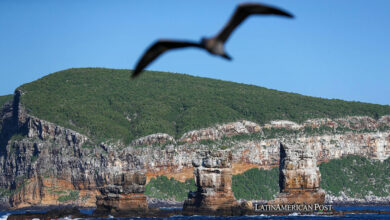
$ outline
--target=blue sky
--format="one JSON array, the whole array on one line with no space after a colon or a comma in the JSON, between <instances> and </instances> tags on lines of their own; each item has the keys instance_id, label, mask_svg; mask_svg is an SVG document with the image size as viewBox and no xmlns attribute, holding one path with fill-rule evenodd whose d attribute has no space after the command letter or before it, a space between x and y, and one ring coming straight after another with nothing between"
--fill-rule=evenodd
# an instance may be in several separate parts
<instances>
[{"instance_id":1,"label":"blue sky","mask_svg":"<svg viewBox=\"0 0 390 220\"><path fill-rule=\"evenodd\" d=\"M165 54L148 67L148 69L182 73L263 86L269 88L319 97L344 99L390 105L390 1L386 0L265 0L260 2L284 8L295 15L296 19L288 19L274 16L253 16L246 20L233 34L226 44L226 51L233 56L233 61L229 62L196 49L188 49L173 51ZM189 1L175 0L112 1L84 0L48 0L44 1L0 0L0 95L10 94L20 85L37 79L53 72L74 67L99 67L132 69L145 48L158 38L166 38L198 40L203 36L211 36L217 33L227 21L240 1L226 0Z\"/></svg>"}]
</instances>

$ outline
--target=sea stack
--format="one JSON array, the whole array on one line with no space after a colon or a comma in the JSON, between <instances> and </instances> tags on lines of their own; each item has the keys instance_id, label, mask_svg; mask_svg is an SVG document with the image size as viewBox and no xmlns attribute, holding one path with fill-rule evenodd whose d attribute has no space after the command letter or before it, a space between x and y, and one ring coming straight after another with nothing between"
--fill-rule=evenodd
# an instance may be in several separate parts
<instances>
[{"instance_id":1,"label":"sea stack","mask_svg":"<svg viewBox=\"0 0 390 220\"><path fill-rule=\"evenodd\" d=\"M216 215L232 215L237 210L238 204L232 192L232 152L229 150L208 150L204 151L199 151L197 157L193 161L195 179L197 188L197 192L190 192L188 198L184 203L183 208L183 215L200 215L204 214L209 215L211 214Z\"/></svg>"},{"instance_id":2,"label":"sea stack","mask_svg":"<svg viewBox=\"0 0 390 220\"><path fill-rule=\"evenodd\" d=\"M96 201L97 208L94 213L109 214L136 213L143 213L147 212L148 208L147 199L144 194L146 181L146 177L144 172L124 172L126 173L121 173L114 176L114 183L110 185L100 188L101 196L97 196L97 203Z\"/></svg>"},{"instance_id":3,"label":"sea stack","mask_svg":"<svg viewBox=\"0 0 390 220\"><path fill-rule=\"evenodd\" d=\"M277 196L276 199L269 202L271 204L323 204L325 200L325 192L320 187L321 175L318 167L317 166L317 161L313 149L306 146L291 144L284 144L280 143L280 151L279 180L280 192Z\"/></svg>"}]
</instances>

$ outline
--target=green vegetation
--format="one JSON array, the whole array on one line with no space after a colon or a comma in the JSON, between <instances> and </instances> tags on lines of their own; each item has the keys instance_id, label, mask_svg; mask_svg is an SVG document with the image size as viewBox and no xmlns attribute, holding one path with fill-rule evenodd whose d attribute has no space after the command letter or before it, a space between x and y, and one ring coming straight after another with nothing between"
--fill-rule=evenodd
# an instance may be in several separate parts
<instances>
[{"instance_id":1,"label":"green vegetation","mask_svg":"<svg viewBox=\"0 0 390 220\"><path fill-rule=\"evenodd\" d=\"M4 197L11 196L16 193L19 193L26 185L30 183L30 181L26 179L25 178L24 176L20 176L16 178L16 181L19 182L19 183L15 189L12 189L0 188L0 198Z\"/></svg>"},{"instance_id":2,"label":"green vegetation","mask_svg":"<svg viewBox=\"0 0 390 220\"><path fill-rule=\"evenodd\" d=\"M136 138L154 133L161 132L167 133L175 137L180 137L184 132L213 125L243 119L249 120L262 124L276 119L291 120L299 123L310 118L320 118L327 117L331 118L356 115L364 115L376 117L390 113L390 106L316 98L249 85L197 77L181 74L174 74L162 72L146 72L135 80L130 80L131 71L96 68L82 68L78 69L70 69L51 74L36 81L23 85L19 89L25 92L21 99L26 108L35 116L75 130L98 139L122 140L127 143Z\"/></svg>"},{"instance_id":3,"label":"green vegetation","mask_svg":"<svg viewBox=\"0 0 390 220\"><path fill-rule=\"evenodd\" d=\"M350 156L340 159L332 160L327 163L323 163L319 166L322 177L321 185L326 191L338 196L342 190L347 196L358 198L361 198L367 195L384 196L390 196L390 159L388 159L383 162L372 160L357 156Z\"/></svg>"},{"instance_id":4,"label":"green vegetation","mask_svg":"<svg viewBox=\"0 0 390 220\"><path fill-rule=\"evenodd\" d=\"M297 130L288 129L284 128L273 128L269 129L263 129L262 131L263 133L242 134L229 137L223 137L222 140L224 144L228 144L233 141L255 140L268 139L282 137L298 135L302 135L304 132Z\"/></svg>"},{"instance_id":5,"label":"green vegetation","mask_svg":"<svg viewBox=\"0 0 390 220\"><path fill-rule=\"evenodd\" d=\"M15 153L17 149L13 143L19 141L23 140L25 137L21 134L17 133L15 134L10 138L10 142L8 154L12 155L13 154ZM3 149L0 149L0 154L4 154L5 150L5 146ZM0 134L0 141L1 139L1 132ZM1 129L1 125L0 127Z\"/></svg>"},{"instance_id":6,"label":"green vegetation","mask_svg":"<svg viewBox=\"0 0 390 220\"><path fill-rule=\"evenodd\" d=\"M234 175L232 181L232 189L236 198L236 199L255 200L271 200L279 191L278 179L279 177L279 170L277 166L274 169L268 170L254 168L247 171L241 174Z\"/></svg>"},{"instance_id":7,"label":"green vegetation","mask_svg":"<svg viewBox=\"0 0 390 220\"><path fill-rule=\"evenodd\" d=\"M39 156L37 155L33 155L31 158L31 163L34 163L36 160L37 162L37 160Z\"/></svg>"},{"instance_id":8,"label":"green vegetation","mask_svg":"<svg viewBox=\"0 0 390 220\"><path fill-rule=\"evenodd\" d=\"M229 146L223 145L222 145L218 147L220 148L218 149L224 150L229 149Z\"/></svg>"},{"instance_id":9,"label":"green vegetation","mask_svg":"<svg viewBox=\"0 0 390 220\"><path fill-rule=\"evenodd\" d=\"M24 139L25 137L21 134L17 133L13 135L10 140L11 142L20 141Z\"/></svg>"},{"instance_id":10,"label":"green vegetation","mask_svg":"<svg viewBox=\"0 0 390 220\"><path fill-rule=\"evenodd\" d=\"M7 197L13 194L13 191L8 189L2 188L0 188L0 198Z\"/></svg>"},{"instance_id":11,"label":"green vegetation","mask_svg":"<svg viewBox=\"0 0 390 220\"><path fill-rule=\"evenodd\" d=\"M169 179L165 176L157 176L157 178L152 178L148 184L146 185L145 194L151 197L161 199L169 199L179 201L183 201L187 198L189 190L190 191L196 191L196 187L195 184L194 179L188 179L183 183L178 181L174 179L173 178Z\"/></svg>"},{"instance_id":12,"label":"green vegetation","mask_svg":"<svg viewBox=\"0 0 390 220\"><path fill-rule=\"evenodd\" d=\"M3 96L0 96L0 108L7 102L11 100L12 100L13 96L14 95L7 95Z\"/></svg>"},{"instance_id":13,"label":"green vegetation","mask_svg":"<svg viewBox=\"0 0 390 220\"><path fill-rule=\"evenodd\" d=\"M55 194L61 195L62 194L66 194L67 192L63 190L52 190L51 192Z\"/></svg>"},{"instance_id":14,"label":"green vegetation","mask_svg":"<svg viewBox=\"0 0 390 220\"><path fill-rule=\"evenodd\" d=\"M62 202L75 201L79 199L79 191L73 190L71 191L70 191L68 195L59 196L57 200L60 202Z\"/></svg>"},{"instance_id":15,"label":"green vegetation","mask_svg":"<svg viewBox=\"0 0 390 220\"><path fill-rule=\"evenodd\" d=\"M89 149L94 149L95 147L94 143L90 142L92 141L89 141L85 142L82 146L82 148Z\"/></svg>"}]
</instances>

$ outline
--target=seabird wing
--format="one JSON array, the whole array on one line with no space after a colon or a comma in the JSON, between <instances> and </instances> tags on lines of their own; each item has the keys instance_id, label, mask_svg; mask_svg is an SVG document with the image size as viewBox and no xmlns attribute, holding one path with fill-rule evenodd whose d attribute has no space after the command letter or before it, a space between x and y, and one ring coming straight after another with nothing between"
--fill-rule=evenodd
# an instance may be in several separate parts
<instances>
[{"instance_id":1,"label":"seabird wing","mask_svg":"<svg viewBox=\"0 0 390 220\"><path fill-rule=\"evenodd\" d=\"M225 42L229 37L236 27L240 25L247 17L253 14L276 15L284 16L292 18L294 16L289 13L280 9L273 7L261 4L255 3L243 3L238 6L230 20L216 37L217 40L220 41Z\"/></svg>"},{"instance_id":2,"label":"seabird wing","mask_svg":"<svg viewBox=\"0 0 390 220\"><path fill-rule=\"evenodd\" d=\"M133 70L132 78L134 78L138 76L142 71L142 70L159 56L163 53L171 49L174 49L188 47L201 47L200 44L195 43L191 42L182 41L160 40L158 40L148 48L142 57L138 62L134 71Z\"/></svg>"}]
</instances>

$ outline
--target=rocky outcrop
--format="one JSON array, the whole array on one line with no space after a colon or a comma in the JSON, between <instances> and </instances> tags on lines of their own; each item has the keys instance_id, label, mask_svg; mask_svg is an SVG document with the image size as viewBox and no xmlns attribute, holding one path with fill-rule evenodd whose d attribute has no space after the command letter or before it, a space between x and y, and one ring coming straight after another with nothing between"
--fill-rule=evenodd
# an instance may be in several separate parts
<instances>
[{"instance_id":1,"label":"rocky outcrop","mask_svg":"<svg viewBox=\"0 0 390 220\"><path fill-rule=\"evenodd\" d=\"M193 143L202 141L203 140L218 140L227 137L231 137L236 135L260 133L265 129L271 130L276 129L276 130L281 129L302 131L303 134L306 129L314 128L321 129L327 129L333 131L338 131L342 132L347 131L376 131L382 129L390 130L390 116L386 115L376 120L367 116L351 116L343 118L329 119L330 118L312 119L308 120L301 124L285 120L276 120L261 126L253 122L243 120L243 121L224 124L213 127L196 130L185 133L179 140L179 142Z\"/></svg>"},{"instance_id":2,"label":"rocky outcrop","mask_svg":"<svg viewBox=\"0 0 390 220\"><path fill-rule=\"evenodd\" d=\"M281 142L294 140L296 145L308 145L314 149L316 158L318 162L323 162L349 155L357 155L377 159L382 161L386 159L390 156L390 129L384 129L390 126L389 120L390 116L382 116L379 120L375 120L369 117L361 117L356 116L336 119L317 119L309 120L302 124L298 124L287 121L274 121L261 127L255 123L246 121L225 124L186 133L181 139L177 141L179 144L166 145L164 148L146 147L128 150L135 155L140 155L143 161L149 161L145 166L148 171L148 178L158 175L167 175L182 181L191 176L192 160L196 155L194 149L218 148L218 146L224 144L228 145L233 152L233 173L240 173L248 169L256 167L271 168L278 165L279 161L279 146ZM241 134L248 135L238 139L233 139L228 143L223 137L233 137ZM276 132L276 135L270 135L272 139L262 133ZM201 142L203 140L213 140L214 142L205 144ZM284 131L290 131L290 130L299 132L290 133ZM251 138L250 134L259 134ZM316 129L317 133L309 133ZM282 135L277 135L279 131Z\"/></svg>"},{"instance_id":3,"label":"rocky outcrop","mask_svg":"<svg viewBox=\"0 0 390 220\"><path fill-rule=\"evenodd\" d=\"M37 138L41 140L45 140L52 141L61 140L59 141L65 140L67 146L74 145L81 145L85 143L88 139L86 136L79 133L75 131L61 127L57 125L37 118L32 116L26 117L26 132L28 138Z\"/></svg>"},{"instance_id":4,"label":"rocky outcrop","mask_svg":"<svg viewBox=\"0 0 390 220\"><path fill-rule=\"evenodd\" d=\"M183 142L190 143L198 142L204 140L215 140L220 139L224 137L230 137L235 135L255 133L261 132L261 127L257 124L253 122L243 120L243 121L224 124L222 125L218 125L214 127L197 130L191 131L184 134L179 140L179 142Z\"/></svg>"},{"instance_id":5,"label":"rocky outcrop","mask_svg":"<svg viewBox=\"0 0 390 220\"><path fill-rule=\"evenodd\" d=\"M176 144L176 143L175 139L171 136L167 134L163 133L156 133L158 134L154 134L143 137L136 140L132 142L132 145L136 146L145 145L152 145L157 144L161 145L169 143L172 144Z\"/></svg>"},{"instance_id":6,"label":"rocky outcrop","mask_svg":"<svg viewBox=\"0 0 390 220\"><path fill-rule=\"evenodd\" d=\"M94 213L108 214L115 214L133 212L147 212L148 208L147 198L144 194L145 189L146 179L145 173L141 172L127 172L116 175L114 178L113 184L108 185L100 189L101 195L97 196L97 200L96 204L97 208Z\"/></svg>"},{"instance_id":7,"label":"rocky outcrop","mask_svg":"<svg viewBox=\"0 0 390 220\"><path fill-rule=\"evenodd\" d=\"M313 150L306 146L293 146L286 144L280 144L280 160L279 171L280 169L279 180L280 191L275 200L268 202L272 204L323 204L325 200L325 191L320 188L321 176Z\"/></svg>"},{"instance_id":8,"label":"rocky outcrop","mask_svg":"<svg viewBox=\"0 0 390 220\"><path fill-rule=\"evenodd\" d=\"M218 151L202 151L198 152L198 157L193 160L195 181L197 188L197 192L190 192L188 198L184 203L183 208L183 212L185 215L208 214L231 215L238 204L232 192L232 166L231 162L232 158L232 154L230 150L220 150Z\"/></svg>"},{"instance_id":9,"label":"rocky outcrop","mask_svg":"<svg viewBox=\"0 0 390 220\"><path fill-rule=\"evenodd\" d=\"M326 194L325 198L325 202L328 204L339 205L382 205L388 205L390 200L390 196L384 197L380 197L372 195L367 195L363 198L352 198L347 196L344 192L340 192L340 196L335 196L330 194Z\"/></svg>"},{"instance_id":10,"label":"rocky outcrop","mask_svg":"<svg viewBox=\"0 0 390 220\"><path fill-rule=\"evenodd\" d=\"M283 120L278 120L276 121L272 121L269 123L264 125L264 128L267 129L282 129L280 128L286 129L290 129L295 130L302 129L304 126L291 121Z\"/></svg>"},{"instance_id":11,"label":"rocky outcrop","mask_svg":"<svg viewBox=\"0 0 390 220\"><path fill-rule=\"evenodd\" d=\"M343 157L349 155L356 155L383 161L390 156L390 132L387 131L383 132L377 132L359 133L349 132L342 134L328 134L312 136L292 136L286 135L282 137L269 139L244 139L232 142L229 147L232 151L233 158L232 161L234 174L240 173L252 168L264 168L266 169L278 166L279 162L279 149L280 143L289 143L293 146L303 145L312 148L316 158L319 163ZM192 165L191 161L196 157L196 150L218 149L220 142L213 144L192 144L168 145L163 148L155 147L131 148L126 148L126 153L133 155L137 155L142 161L148 161L144 165L148 172L148 178L159 175L165 175L183 181L187 178L192 178Z\"/></svg>"}]
</instances>

